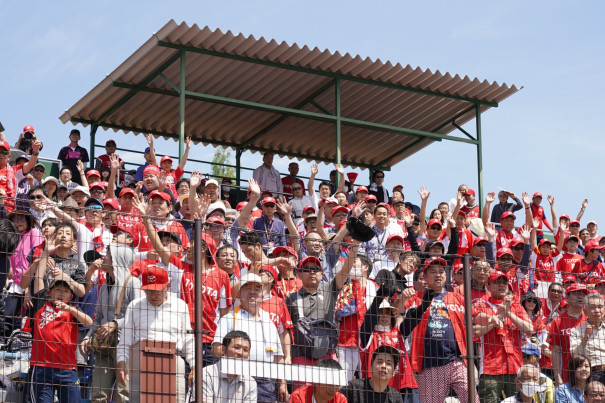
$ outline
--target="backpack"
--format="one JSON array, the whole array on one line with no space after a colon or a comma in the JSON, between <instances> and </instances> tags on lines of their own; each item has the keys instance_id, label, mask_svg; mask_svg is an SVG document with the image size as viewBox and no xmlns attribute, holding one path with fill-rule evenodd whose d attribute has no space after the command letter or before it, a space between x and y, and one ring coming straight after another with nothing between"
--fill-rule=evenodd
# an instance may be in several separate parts
<instances>
[{"instance_id":1,"label":"backpack","mask_svg":"<svg viewBox=\"0 0 605 403\"><path fill-rule=\"evenodd\" d=\"M334 322L324 319L311 319L304 316L302 305L297 300L297 305L299 316L296 324L294 327L294 343L299 349L302 355L310 359L318 359L325 356L335 350L338 343L338 335L339 331L338 327Z\"/></svg>"}]
</instances>

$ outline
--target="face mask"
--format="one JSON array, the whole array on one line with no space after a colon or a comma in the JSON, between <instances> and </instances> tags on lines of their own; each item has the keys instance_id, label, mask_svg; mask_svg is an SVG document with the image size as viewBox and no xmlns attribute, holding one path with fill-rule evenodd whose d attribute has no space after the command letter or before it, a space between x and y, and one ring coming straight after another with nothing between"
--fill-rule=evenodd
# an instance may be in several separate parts
<instances>
[{"instance_id":1,"label":"face mask","mask_svg":"<svg viewBox=\"0 0 605 403\"><path fill-rule=\"evenodd\" d=\"M528 397L534 396L537 393L543 392L546 388L546 385L541 385L537 383L533 382L526 382L521 384L521 390L523 394L524 395Z\"/></svg>"},{"instance_id":2,"label":"face mask","mask_svg":"<svg viewBox=\"0 0 605 403\"><path fill-rule=\"evenodd\" d=\"M350 279L353 280L357 280L361 278L362 276L362 271L360 267L354 267L350 270L349 275Z\"/></svg>"}]
</instances>

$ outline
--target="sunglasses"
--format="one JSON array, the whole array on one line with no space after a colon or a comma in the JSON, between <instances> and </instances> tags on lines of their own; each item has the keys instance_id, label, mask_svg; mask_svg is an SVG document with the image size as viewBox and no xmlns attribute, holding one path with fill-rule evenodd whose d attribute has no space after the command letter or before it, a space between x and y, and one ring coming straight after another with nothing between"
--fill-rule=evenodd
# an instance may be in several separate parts
<instances>
[{"instance_id":1,"label":"sunglasses","mask_svg":"<svg viewBox=\"0 0 605 403\"><path fill-rule=\"evenodd\" d=\"M511 248L513 250L520 251L524 249L524 247L522 246L519 246Z\"/></svg>"},{"instance_id":2,"label":"sunglasses","mask_svg":"<svg viewBox=\"0 0 605 403\"><path fill-rule=\"evenodd\" d=\"M374 200L369 200L365 202L367 203L365 204L371 204L369 203L373 204L375 204L378 202Z\"/></svg>"},{"instance_id":3,"label":"sunglasses","mask_svg":"<svg viewBox=\"0 0 605 403\"><path fill-rule=\"evenodd\" d=\"M263 207L272 208L276 208L276 205L274 204L266 204L264 205L263 206Z\"/></svg>"},{"instance_id":4,"label":"sunglasses","mask_svg":"<svg viewBox=\"0 0 605 403\"><path fill-rule=\"evenodd\" d=\"M10 154L10 151L6 150L0 150L0 155L6 156Z\"/></svg>"},{"instance_id":5,"label":"sunglasses","mask_svg":"<svg viewBox=\"0 0 605 403\"><path fill-rule=\"evenodd\" d=\"M224 221L225 220L227 222L234 222L235 220L235 218L229 217L225 217Z\"/></svg>"},{"instance_id":6,"label":"sunglasses","mask_svg":"<svg viewBox=\"0 0 605 403\"><path fill-rule=\"evenodd\" d=\"M561 294L562 294L563 291L559 289L553 289L548 292L554 293Z\"/></svg>"},{"instance_id":7,"label":"sunglasses","mask_svg":"<svg viewBox=\"0 0 605 403\"><path fill-rule=\"evenodd\" d=\"M573 224L569 226L571 227L575 227L579 228L580 226L581 225Z\"/></svg>"},{"instance_id":8,"label":"sunglasses","mask_svg":"<svg viewBox=\"0 0 605 403\"><path fill-rule=\"evenodd\" d=\"M302 187L293 187L292 189L293 191L302 190Z\"/></svg>"},{"instance_id":9,"label":"sunglasses","mask_svg":"<svg viewBox=\"0 0 605 403\"><path fill-rule=\"evenodd\" d=\"M443 228L439 226L430 226L432 227L428 227L432 230L440 230Z\"/></svg>"},{"instance_id":10,"label":"sunglasses","mask_svg":"<svg viewBox=\"0 0 605 403\"><path fill-rule=\"evenodd\" d=\"M345 217L348 215L345 213L338 213L333 216L337 217Z\"/></svg>"},{"instance_id":11,"label":"sunglasses","mask_svg":"<svg viewBox=\"0 0 605 403\"><path fill-rule=\"evenodd\" d=\"M92 210L102 210L103 208L102 206L98 205L89 205L87 208L87 209Z\"/></svg>"},{"instance_id":12,"label":"sunglasses","mask_svg":"<svg viewBox=\"0 0 605 403\"><path fill-rule=\"evenodd\" d=\"M37 168L33 170L36 172L45 172L45 169Z\"/></svg>"},{"instance_id":13,"label":"sunglasses","mask_svg":"<svg viewBox=\"0 0 605 403\"><path fill-rule=\"evenodd\" d=\"M320 272L322 271L322 268L319 266L306 266L304 267L299 269L299 272L303 273Z\"/></svg>"},{"instance_id":14,"label":"sunglasses","mask_svg":"<svg viewBox=\"0 0 605 403\"><path fill-rule=\"evenodd\" d=\"M16 217L10 220L13 222L25 222L27 219L24 217Z\"/></svg>"},{"instance_id":15,"label":"sunglasses","mask_svg":"<svg viewBox=\"0 0 605 403\"><path fill-rule=\"evenodd\" d=\"M36 194L38 195L31 195L29 196L29 200L38 200L43 199L43 195L42 195Z\"/></svg>"}]
</instances>

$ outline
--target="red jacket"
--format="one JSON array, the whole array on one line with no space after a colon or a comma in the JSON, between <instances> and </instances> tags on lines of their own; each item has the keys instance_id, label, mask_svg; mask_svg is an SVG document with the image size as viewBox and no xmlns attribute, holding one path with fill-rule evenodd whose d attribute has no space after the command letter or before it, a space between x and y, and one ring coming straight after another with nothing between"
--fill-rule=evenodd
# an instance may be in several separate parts
<instances>
[{"instance_id":1,"label":"red jacket","mask_svg":"<svg viewBox=\"0 0 605 403\"><path fill-rule=\"evenodd\" d=\"M467 355L465 322L464 315L464 296L451 292L447 292L443 299L444 303L446 304L451 321L458 347L462 356ZM419 324L412 333L411 364L414 372L420 372L422 368L425 338L430 310L430 306L424 313ZM465 365L468 363L464 360Z\"/></svg>"}]
</instances>

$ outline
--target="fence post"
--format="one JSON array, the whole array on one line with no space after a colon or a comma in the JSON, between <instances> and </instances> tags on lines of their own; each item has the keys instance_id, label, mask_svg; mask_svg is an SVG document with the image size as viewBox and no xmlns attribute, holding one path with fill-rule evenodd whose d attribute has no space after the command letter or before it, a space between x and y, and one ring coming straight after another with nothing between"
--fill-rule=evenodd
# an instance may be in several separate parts
<instances>
[{"instance_id":1,"label":"fence post","mask_svg":"<svg viewBox=\"0 0 605 403\"><path fill-rule=\"evenodd\" d=\"M203 384L202 380L203 362L203 318L202 295L202 259L204 258L202 250L202 219L194 219L194 238L195 242L194 257L194 275L195 297L195 327L194 331L195 341L195 396L197 401L202 401L202 388Z\"/></svg>"},{"instance_id":2,"label":"fence post","mask_svg":"<svg viewBox=\"0 0 605 403\"><path fill-rule=\"evenodd\" d=\"M475 364L475 356L473 338L472 304L471 287L471 271L470 256L468 253L463 255L464 273L464 300L465 316L466 338L467 352L466 356L467 362L468 390L469 388L469 402L475 402L476 397Z\"/></svg>"}]
</instances>

